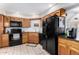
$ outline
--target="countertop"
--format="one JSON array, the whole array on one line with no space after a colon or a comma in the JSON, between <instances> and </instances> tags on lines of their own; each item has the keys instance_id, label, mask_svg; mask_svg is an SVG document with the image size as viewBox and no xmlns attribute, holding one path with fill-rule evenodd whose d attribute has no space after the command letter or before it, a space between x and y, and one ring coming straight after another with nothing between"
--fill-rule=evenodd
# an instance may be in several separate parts
<instances>
[{"instance_id":1,"label":"countertop","mask_svg":"<svg viewBox=\"0 0 79 59\"><path fill-rule=\"evenodd\" d=\"M79 41L71 38L69 38L64 35L60 35L57 37L60 37L70 41L78 42L79 44Z\"/></svg>"}]
</instances>

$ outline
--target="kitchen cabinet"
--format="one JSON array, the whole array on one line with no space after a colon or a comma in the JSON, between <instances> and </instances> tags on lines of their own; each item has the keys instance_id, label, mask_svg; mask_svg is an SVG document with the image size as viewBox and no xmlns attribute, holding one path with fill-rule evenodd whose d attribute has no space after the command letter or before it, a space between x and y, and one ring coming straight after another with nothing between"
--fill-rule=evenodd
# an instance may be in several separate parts
<instances>
[{"instance_id":1,"label":"kitchen cabinet","mask_svg":"<svg viewBox=\"0 0 79 59\"><path fill-rule=\"evenodd\" d=\"M79 49L73 48L75 47L71 47L69 48L70 50L70 55L79 55Z\"/></svg>"},{"instance_id":2,"label":"kitchen cabinet","mask_svg":"<svg viewBox=\"0 0 79 59\"><path fill-rule=\"evenodd\" d=\"M64 16L65 14L65 9L61 8L60 11L60 16Z\"/></svg>"},{"instance_id":3,"label":"kitchen cabinet","mask_svg":"<svg viewBox=\"0 0 79 59\"><path fill-rule=\"evenodd\" d=\"M11 17L11 21L18 21L18 18L16 17Z\"/></svg>"},{"instance_id":4,"label":"kitchen cabinet","mask_svg":"<svg viewBox=\"0 0 79 59\"><path fill-rule=\"evenodd\" d=\"M4 27L10 27L10 18L11 20L10 16L4 16Z\"/></svg>"},{"instance_id":5,"label":"kitchen cabinet","mask_svg":"<svg viewBox=\"0 0 79 59\"><path fill-rule=\"evenodd\" d=\"M51 16L57 15L58 16L65 16L65 9L61 8L62 9L59 9L43 17L41 19L44 21Z\"/></svg>"},{"instance_id":6,"label":"kitchen cabinet","mask_svg":"<svg viewBox=\"0 0 79 59\"><path fill-rule=\"evenodd\" d=\"M24 19L26 18L22 19L22 27L30 27L30 19Z\"/></svg>"},{"instance_id":7,"label":"kitchen cabinet","mask_svg":"<svg viewBox=\"0 0 79 59\"><path fill-rule=\"evenodd\" d=\"M1 36L0 34L0 49L2 47L2 43Z\"/></svg>"},{"instance_id":8,"label":"kitchen cabinet","mask_svg":"<svg viewBox=\"0 0 79 59\"><path fill-rule=\"evenodd\" d=\"M59 48L58 53L60 55L68 55L68 49L66 45L64 44L59 44L58 48L59 46L58 50Z\"/></svg>"},{"instance_id":9,"label":"kitchen cabinet","mask_svg":"<svg viewBox=\"0 0 79 59\"><path fill-rule=\"evenodd\" d=\"M23 34L22 32L22 43L27 43L28 41L28 32L24 32Z\"/></svg>"},{"instance_id":10,"label":"kitchen cabinet","mask_svg":"<svg viewBox=\"0 0 79 59\"><path fill-rule=\"evenodd\" d=\"M0 34L3 33L4 28L3 27L3 15L0 15Z\"/></svg>"},{"instance_id":11,"label":"kitchen cabinet","mask_svg":"<svg viewBox=\"0 0 79 59\"><path fill-rule=\"evenodd\" d=\"M58 10L58 12L57 10L55 14L58 16L60 16L60 10Z\"/></svg>"},{"instance_id":12,"label":"kitchen cabinet","mask_svg":"<svg viewBox=\"0 0 79 59\"><path fill-rule=\"evenodd\" d=\"M11 17L11 21L22 21L21 18L17 17Z\"/></svg>"},{"instance_id":13,"label":"kitchen cabinet","mask_svg":"<svg viewBox=\"0 0 79 59\"><path fill-rule=\"evenodd\" d=\"M11 21L21 21L22 23L22 18L16 17L11 17Z\"/></svg>"},{"instance_id":14,"label":"kitchen cabinet","mask_svg":"<svg viewBox=\"0 0 79 59\"><path fill-rule=\"evenodd\" d=\"M72 40L73 39L64 38L60 37L62 38L59 37L58 42L58 54L61 55L79 55L79 42Z\"/></svg>"},{"instance_id":15,"label":"kitchen cabinet","mask_svg":"<svg viewBox=\"0 0 79 59\"><path fill-rule=\"evenodd\" d=\"M62 8L58 10L57 9L56 14L58 16L64 16L65 14L65 9Z\"/></svg>"},{"instance_id":16,"label":"kitchen cabinet","mask_svg":"<svg viewBox=\"0 0 79 59\"><path fill-rule=\"evenodd\" d=\"M28 35L28 41L29 43L33 43L38 44L39 42L39 33L35 32L29 32Z\"/></svg>"},{"instance_id":17,"label":"kitchen cabinet","mask_svg":"<svg viewBox=\"0 0 79 59\"><path fill-rule=\"evenodd\" d=\"M9 35L7 34L2 34L2 47L5 47L9 46Z\"/></svg>"},{"instance_id":18,"label":"kitchen cabinet","mask_svg":"<svg viewBox=\"0 0 79 59\"><path fill-rule=\"evenodd\" d=\"M11 21L16 21L15 17L11 17Z\"/></svg>"}]
</instances>

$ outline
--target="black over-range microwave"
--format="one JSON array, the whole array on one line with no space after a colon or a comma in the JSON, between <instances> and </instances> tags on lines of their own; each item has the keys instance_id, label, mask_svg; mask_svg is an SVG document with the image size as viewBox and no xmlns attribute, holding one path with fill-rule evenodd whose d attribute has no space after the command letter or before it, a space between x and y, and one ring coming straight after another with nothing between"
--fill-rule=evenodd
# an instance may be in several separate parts
<instances>
[{"instance_id":1,"label":"black over-range microwave","mask_svg":"<svg viewBox=\"0 0 79 59\"><path fill-rule=\"evenodd\" d=\"M22 27L22 22L20 21L10 21L10 27Z\"/></svg>"}]
</instances>

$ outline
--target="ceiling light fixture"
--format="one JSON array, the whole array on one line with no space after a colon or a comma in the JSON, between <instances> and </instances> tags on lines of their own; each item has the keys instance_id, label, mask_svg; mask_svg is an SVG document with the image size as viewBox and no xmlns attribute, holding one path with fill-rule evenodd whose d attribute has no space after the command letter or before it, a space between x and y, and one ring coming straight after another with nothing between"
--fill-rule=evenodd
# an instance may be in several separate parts
<instances>
[{"instance_id":1,"label":"ceiling light fixture","mask_svg":"<svg viewBox=\"0 0 79 59\"><path fill-rule=\"evenodd\" d=\"M55 4L52 3L48 5L50 6L48 7L51 7Z\"/></svg>"}]
</instances>

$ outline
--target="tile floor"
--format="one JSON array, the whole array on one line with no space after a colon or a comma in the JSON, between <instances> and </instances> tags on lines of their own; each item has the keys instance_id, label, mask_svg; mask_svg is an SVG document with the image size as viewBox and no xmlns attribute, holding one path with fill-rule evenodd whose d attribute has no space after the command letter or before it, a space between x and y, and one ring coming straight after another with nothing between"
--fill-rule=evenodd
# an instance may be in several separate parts
<instances>
[{"instance_id":1,"label":"tile floor","mask_svg":"<svg viewBox=\"0 0 79 59\"><path fill-rule=\"evenodd\" d=\"M50 54L43 49L42 48L42 47L39 43L38 45L32 44L21 44L23 45L14 46L10 47L0 48L0 55L48 55Z\"/></svg>"}]
</instances>

